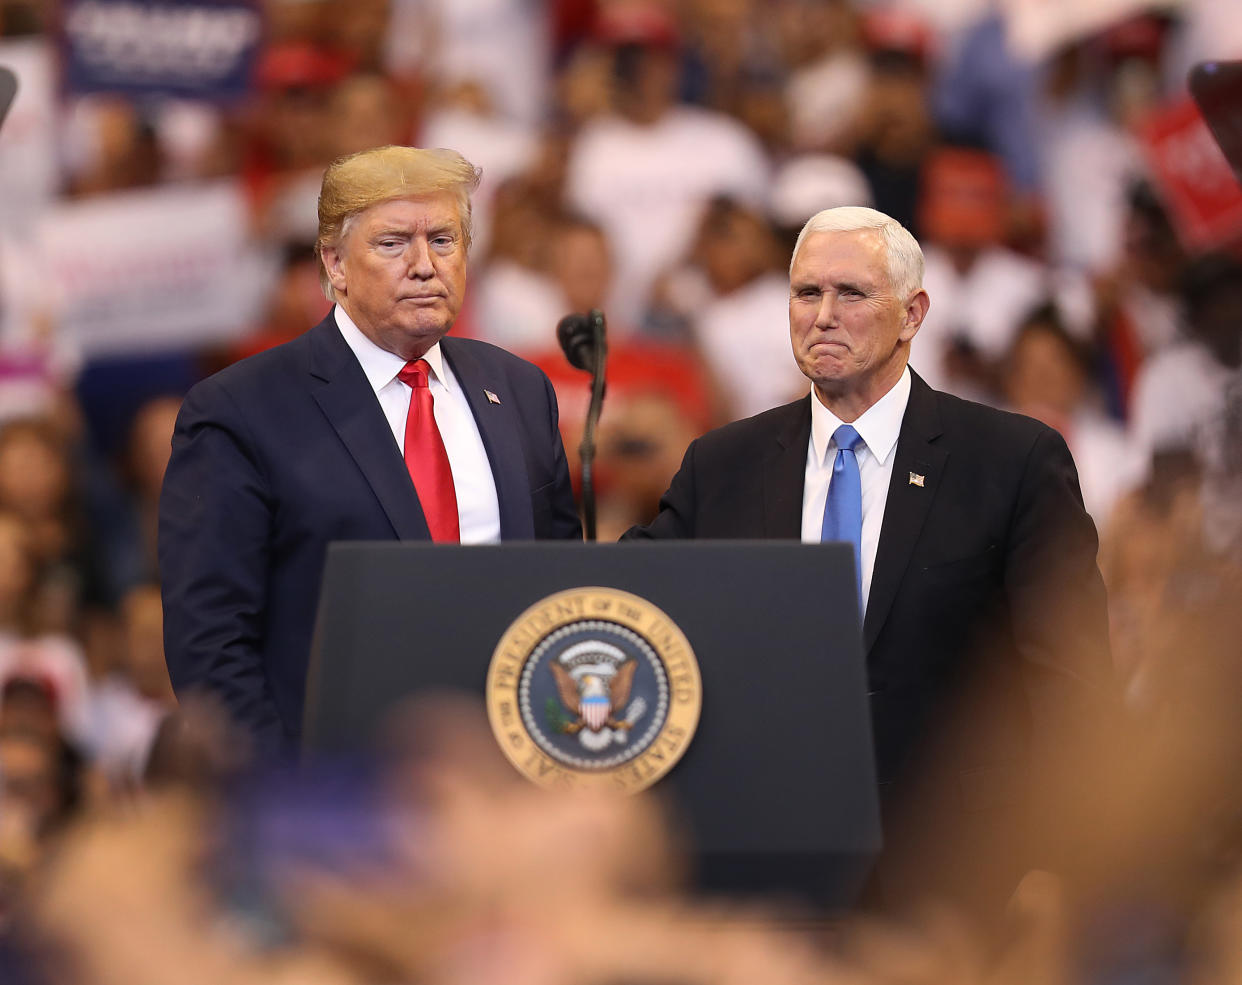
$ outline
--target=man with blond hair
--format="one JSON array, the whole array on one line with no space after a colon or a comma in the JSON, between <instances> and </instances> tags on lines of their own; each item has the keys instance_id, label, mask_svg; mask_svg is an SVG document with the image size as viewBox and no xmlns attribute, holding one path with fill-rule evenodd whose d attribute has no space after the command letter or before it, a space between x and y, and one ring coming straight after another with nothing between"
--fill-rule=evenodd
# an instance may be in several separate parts
<instances>
[{"instance_id":1,"label":"man with blond hair","mask_svg":"<svg viewBox=\"0 0 1242 985\"><path fill-rule=\"evenodd\" d=\"M159 542L168 666L176 691L207 690L251 735L261 756L293 753L299 737L313 621L327 543L334 540L415 540L464 543L581 537L551 385L537 367L487 343L446 337L462 305L471 228L470 195L478 182L478 170L454 151L384 146L342 158L326 169L319 201L318 251L322 285L335 306L324 320L294 341L237 363L190 390L179 416L161 498Z\"/></svg>"},{"instance_id":2,"label":"man with blond hair","mask_svg":"<svg viewBox=\"0 0 1242 985\"><path fill-rule=\"evenodd\" d=\"M1096 564L1097 536L1082 502L1074 464L1062 436L1039 422L934 391L908 368L910 349L931 301L922 287L923 259L918 243L897 221L870 208L846 207L821 211L805 224L794 250L790 270L789 323L794 360L812 385L809 396L708 433L691 444L652 524L629 531L626 538L779 538L849 542L854 549L857 598L827 598L816 585L799 586L803 604L834 607L845 633L859 611L869 686L875 755L890 854L894 843L893 808L915 798L935 802L943 827L919 814L918 836L935 839L950 831L977 852L998 845L999 818L1020 802L1034 718L1072 720L1073 711L1107 692L1110 673L1104 586ZM968 716L953 716L967 694L977 695Z\"/></svg>"}]
</instances>

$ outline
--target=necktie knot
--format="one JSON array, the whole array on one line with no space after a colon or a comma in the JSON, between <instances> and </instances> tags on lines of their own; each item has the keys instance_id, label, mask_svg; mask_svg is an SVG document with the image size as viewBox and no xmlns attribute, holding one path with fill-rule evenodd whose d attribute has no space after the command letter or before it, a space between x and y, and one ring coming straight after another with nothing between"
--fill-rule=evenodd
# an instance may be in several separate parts
<instances>
[{"instance_id":1,"label":"necktie knot","mask_svg":"<svg viewBox=\"0 0 1242 985\"><path fill-rule=\"evenodd\" d=\"M858 445L863 443L862 439L854 427L845 423L835 430L833 440L839 450L856 451Z\"/></svg>"},{"instance_id":2,"label":"necktie knot","mask_svg":"<svg viewBox=\"0 0 1242 985\"><path fill-rule=\"evenodd\" d=\"M435 419L435 401L428 384L428 363L422 358L407 363L398 374L398 378L412 389L405 427L404 458L433 542L459 542L460 534L458 508L450 461Z\"/></svg>"},{"instance_id":3,"label":"necktie knot","mask_svg":"<svg viewBox=\"0 0 1242 985\"><path fill-rule=\"evenodd\" d=\"M399 380L412 388L427 388L429 384L429 366L425 359L420 358L409 362L399 371L398 376Z\"/></svg>"}]
</instances>

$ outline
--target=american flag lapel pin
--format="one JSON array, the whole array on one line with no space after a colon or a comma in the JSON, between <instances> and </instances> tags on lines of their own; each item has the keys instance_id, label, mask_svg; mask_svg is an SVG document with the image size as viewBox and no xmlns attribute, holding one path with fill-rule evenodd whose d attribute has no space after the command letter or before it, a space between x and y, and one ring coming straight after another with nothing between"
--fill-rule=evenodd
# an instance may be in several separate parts
<instances>
[{"instance_id":1,"label":"american flag lapel pin","mask_svg":"<svg viewBox=\"0 0 1242 985\"><path fill-rule=\"evenodd\" d=\"M485 389L484 392L490 404L500 405L501 401L497 394L489 390Z\"/></svg>"},{"instance_id":2,"label":"american flag lapel pin","mask_svg":"<svg viewBox=\"0 0 1242 985\"><path fill-rule=\"evenodd\" d=\"M910 472L909 477L908 484L922 488L925 486L925 476L914 472Z\"/></svg>"}]
</instances>

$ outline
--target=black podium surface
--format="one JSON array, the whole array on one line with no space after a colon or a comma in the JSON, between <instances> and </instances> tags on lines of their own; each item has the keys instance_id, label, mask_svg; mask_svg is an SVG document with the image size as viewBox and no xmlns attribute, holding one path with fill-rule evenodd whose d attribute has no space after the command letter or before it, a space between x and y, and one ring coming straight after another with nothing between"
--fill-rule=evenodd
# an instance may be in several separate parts
<instances>
[{"instance_id":1,"label":"black podium surface","mask_svg":"<svg viewBox=\"0 0 1242 985\"><path fill-rule=\"evenodd\" d=\"M363 746L392 704L419 691L454 689L484 694L489 662L501 636L529 606L561 590L585 587L612 588L636 594L665 612L687 636L700 666L703 694L699 727L685 756L654 789L671 798L694 838L700 886L708 889L783 890L829 906L848 903L881 843L864 668L850 549L844 545L761 542L590 545L546 543L453 547L427 544L354 542L331 545L324 577L306 701L304 748L309 754L353 751Z\"/></svg>"}]
</instances>

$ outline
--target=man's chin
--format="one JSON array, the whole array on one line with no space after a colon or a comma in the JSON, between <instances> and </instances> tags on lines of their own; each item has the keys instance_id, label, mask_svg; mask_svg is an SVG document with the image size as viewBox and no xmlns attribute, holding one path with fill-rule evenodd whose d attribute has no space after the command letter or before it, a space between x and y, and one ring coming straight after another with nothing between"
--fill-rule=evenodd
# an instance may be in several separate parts
<instances>
[{"instance_id":1,"label":"man's chin","mask_svg":"<svg viewBox=\"0 0 1242 985\"><path fill-rule=\"evenodd\" d=\"M422 322L405 323L386 334L382 347L408 360L419 358L443 338L452 327L452 323L440 319L430 323Z\"/></svg>"},{"instance_id":2,"label":"man's chin","mask_svg":"<svg viewBox=\"0 0 1242 985\"><path fill-rule=\"evenodd\" d=\"M836 360L822 358L801 363L799 368L806 377L818 386L829 388L838 388L848 383L851 375L849 369Z\"/></svg>"}]
</instances>

